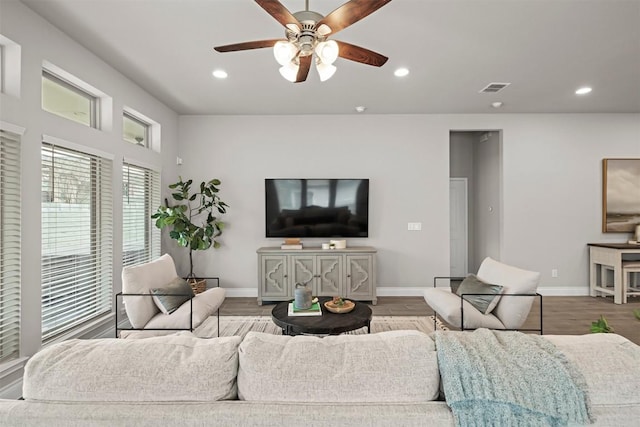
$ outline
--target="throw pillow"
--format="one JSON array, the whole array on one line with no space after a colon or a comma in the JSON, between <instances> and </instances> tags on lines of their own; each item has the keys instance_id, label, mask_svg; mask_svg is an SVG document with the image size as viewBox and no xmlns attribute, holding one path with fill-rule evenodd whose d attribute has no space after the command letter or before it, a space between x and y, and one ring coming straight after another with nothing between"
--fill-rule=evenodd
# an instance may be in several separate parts
<instances>
[{"instance_id":1,"label":"throw pillow","mask_svg":"<svg viewBox=\"0 0 640 427\"><path fill-rule=\"evenodd\" d=\"M453 294L457 294L457 291L463 279L457 280L450 279L450 285L451 291Z\"/></svg>"},{"instance_id":2,"label":"throw pillow","mask_svg":"<svg viewBox=\"0 0 640 427\"><path fill-rule=\"evenodd\" d=\"M162 288L154 288L150 289L154 301L163 314L171 314L181 306L185 302L194 296L191 286L184 280L178 277L177 277Z\"/></svg>"},{"instance_id":3,"label":"throw pillow","mask_svg":"<svg viewBox=\"0 0 640 427\"><path fill-rule=\"evenodd\" d=\"M456 292L457 296L462 296L464 294L484 294L482 295L467 295L463 298L483 314L488 314L495 308L499 301L503 287L499 285L491 284L486 283L473 274L469 274L460 284Z\"/></svg>"}]
</instances>

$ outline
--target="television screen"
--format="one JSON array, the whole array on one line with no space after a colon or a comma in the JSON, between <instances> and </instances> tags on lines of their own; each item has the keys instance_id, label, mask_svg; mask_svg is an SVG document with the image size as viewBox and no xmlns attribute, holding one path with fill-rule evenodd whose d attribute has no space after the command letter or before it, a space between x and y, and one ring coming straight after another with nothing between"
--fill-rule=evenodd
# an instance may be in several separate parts
<instances>
[{"instance_id":1,"label":"television screen","mask_svg":"<svg viewBox=\"0 0 640 427\"><path fill-rule=\"evenodd\" d=\"M368 237L368 205L369 179L265 179L266 218L266 237Z\"/></svg>"}]
</instances>

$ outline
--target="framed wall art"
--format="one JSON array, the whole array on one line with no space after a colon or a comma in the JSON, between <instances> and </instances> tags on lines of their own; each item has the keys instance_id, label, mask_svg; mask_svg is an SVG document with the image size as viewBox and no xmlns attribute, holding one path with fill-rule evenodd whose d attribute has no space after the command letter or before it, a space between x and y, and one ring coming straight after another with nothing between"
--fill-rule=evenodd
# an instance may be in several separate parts
<instances>
[{"instance_id":1,"label":"framed wall art","mask_svg":"<svg viewBox=\"0 0 640 427\"><path fill-rule=\"evenodd\" d=\"M640 222L640 159L603 159L603 232L616 232L633 233Z\"/></svg>"}]
</instances>

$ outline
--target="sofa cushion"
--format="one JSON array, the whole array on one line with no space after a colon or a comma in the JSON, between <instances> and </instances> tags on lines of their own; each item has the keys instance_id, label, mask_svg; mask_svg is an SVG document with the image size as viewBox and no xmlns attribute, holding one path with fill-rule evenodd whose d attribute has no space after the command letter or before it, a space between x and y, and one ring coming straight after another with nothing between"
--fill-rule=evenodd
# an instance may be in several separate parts
<instances>
[{"instance_id":1,"label":"sofa cushion","mask_svg":"<svg viewBox=\"0 0 640 427\"><path fill-rule=\"evenodd\" d=\"M483 314L488 314L495 308L499 301L503 287L499 285L495 285L487 283L479 279L473 274L469 274L457 288L456 293L457 295L462 297L463 294L485 294L483 295L467 295L463 298L467 301Z\"/></svg>"},{"instance_id":2,"label":"sofa cushion","mask_svg":"<svg viewBox=\"0 0 640 427\"><path fill-rule=\"evenodd\" d=\"M611 405L621 410L624 405L632 405L636 406L636 412L640 411L640 346L617 334L607 334L602 333L576 336L562 335L544 335L543 337L557 346L583 375L587 386L592 405Z\"/></svg>"},{"instance_id":3,"label":"sofa cushion","mask_svg":"<svg viewBox=\"0 0 640 427\"><path fill-rule=\"evenodd\" d=\"M425 402L437 399L439 387L439 378L435 348L432 338L418 331L392 331L374 334L329 336L322 338L310 336L280 336L254 332L248 333L239 348L238 394L240 400L255 401L304 402Z\"/></svg>"},{"instance_id":4,"label":"sofa cushion","mask_svg":"<svg viewBox=\"0 0 640 427\"><path fill-rule=\"evenodd\" d=\"M477 277L486 282L503 286L502 296L499 303L493 312L496 316L504 325L508 329L516 329L520 328L528 316L534 297L510 296L504 294L515 293L535 294L540 278L540 273L521 269L513 266L507 265L487 257L482 263L477 273Z\"/></svg>"},{"instance_id":5,"label":"sofa cushion","mask_svg":"<svg viewBox=\"0 0 640 427\"><path fill-rule=\"evenodd\" d=\"M185 302L195 295L191 287L183 278L176 277L163 287L155 288L151 288L150 292L153 296L154 302L159 309L164 314L171 314L181 306Z\"/></svg>"},{"instance_id":6,"label":"sofa cushion","mask_svg":"<svg viewBox=\"0 0 640 427\"><path fill-rule=\"evenodd\" d=\"M461 326L461 301L460 297L446 290L435 288L427 288L424 292L424 297L429 306L444 320L451 325L460 328ZM500 321L494 314L483 314L474 307L467 301L463 301L464 307L464 327L467 329L475 329L481 327L493 329L506 329Z\"/></svg>"},{"instance_id":7,"label":"sofa cushion","mask_svg":"<svg viewBox=\"0 0 640 427\"><path fill-rule=\"evenodd\" d=\"M106 339L86 340L74 339L50 346L35 354L26 364L23 385L23 396L26 400L76 402L158 402L181 401L212 401L236 398L237 352L241 337L229 337L210 339L195 338L189 334L133 340Z\"/></svg>"},{"instance_id":8,"label":"sofa cushion","mask_svg":"<svg viewBox=\"0 0 640 427\"><path fill-rule=\"evenodd\" d=\"M148 263L123 268L122 273L122 288L124 294L128 293L149 294L150 289L165 285L177 276L174 262L170 255L166 254L155 260ZM135 328L143 328L151 318L152 318L160 311L150 296L124 296L123 300L130 323Z\"/></svg>"}]
</instances>

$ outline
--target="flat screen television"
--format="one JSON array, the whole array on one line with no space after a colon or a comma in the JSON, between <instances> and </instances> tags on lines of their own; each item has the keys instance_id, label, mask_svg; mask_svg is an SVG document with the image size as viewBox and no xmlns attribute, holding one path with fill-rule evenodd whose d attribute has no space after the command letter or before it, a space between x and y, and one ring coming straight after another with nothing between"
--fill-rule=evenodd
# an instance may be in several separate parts
<instances>
[{"instance_id":1,"label":"flat screen television","mask_svg":"<svg viewBox=\"0 0 640 427\"><path fill-rule=\"evenodd\" d=\"M321 238L336 237L368 237L368 213L369 179L265 179L266 237L317 237Z\"/></svg>"}]
</instances>

